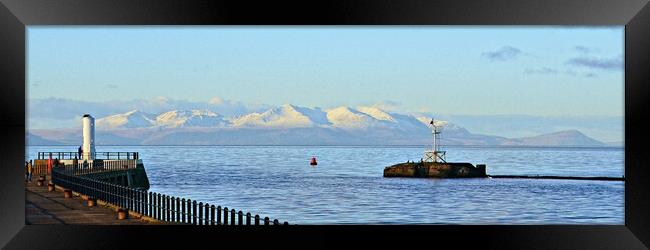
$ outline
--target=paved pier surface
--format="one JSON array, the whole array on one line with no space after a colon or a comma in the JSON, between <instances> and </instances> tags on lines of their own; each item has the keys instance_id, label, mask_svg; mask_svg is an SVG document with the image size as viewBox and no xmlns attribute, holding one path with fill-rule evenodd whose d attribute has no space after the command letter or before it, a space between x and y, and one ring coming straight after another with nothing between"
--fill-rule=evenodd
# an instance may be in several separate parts
<instances>
[{"instance_id":1,"label":"paved pier surface","mask_svg":"<svg viewBox=\"0 0 650 250\"><path fill-rule=\"evenodd\" d=\"M38 177L34 176L32 183L25 183L25 204L26 206L25 217L27 225L42 224L80 224L103 225L131 225L162 224L161 222L142 219L135 216L129 216L129 218L124 220L118 220L115 208L103 205L100 203L93 207L88 207L86 202L79 196L74 196L65 200L63 191L59 188L49 193L47 189L47 182L42 186L36 186Z\"/></svg>"}]
</instances>

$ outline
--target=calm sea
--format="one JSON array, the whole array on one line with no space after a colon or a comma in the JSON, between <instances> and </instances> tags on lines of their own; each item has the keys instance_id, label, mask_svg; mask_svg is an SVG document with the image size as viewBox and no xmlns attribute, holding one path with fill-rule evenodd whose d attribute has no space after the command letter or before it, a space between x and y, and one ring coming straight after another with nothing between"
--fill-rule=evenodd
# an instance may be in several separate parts
<instances>
[{"instance_id":1,"label":"calm sea","mask_svg":"<svg viewBox=\"0 0 650 250\"><path fill-rule=\"evenodd\" d=\"M382 178L384 167L409 160L419 161L422 156L423 147L352 147L312 146L98 146L96 151L138 151L144 162L151 186L150 191L187 198L246 211L295 224L579 224L624 224L624 183L617 181L496 179L438 179ZM500 148L478 147L447 147L447 160L487 165L487 172L492 175L509 174L579 176L602 176L619 177L624 175L624 148ZM27 158L34 159L38 151L77 151L75 146L29 146ZM318 165L314 167L308 164L312 155L317 157Z\"/></svg>"}]
</instances>

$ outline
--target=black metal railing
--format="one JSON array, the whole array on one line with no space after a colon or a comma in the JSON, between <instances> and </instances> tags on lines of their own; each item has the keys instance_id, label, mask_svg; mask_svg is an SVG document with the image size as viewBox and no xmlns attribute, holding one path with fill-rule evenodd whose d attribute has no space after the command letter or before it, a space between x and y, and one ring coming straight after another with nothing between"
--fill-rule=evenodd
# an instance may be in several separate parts
<instances>
[{"instance_id":1,"label":"black metal railing","mask_svg":"<svg viewBox=\"0 0 650 250\"><path fill-rule=\"evenodd\" d=\"M96 152L92 154L92 159L116 160L124 159L125 160L136 160L140 158L138 152ZM53 159L81 159L83 155L76 152L38 152L37 159L49 159L50 157Z\"/></svg>"},{"instance_id":2,"label":"black metal railing","mask_svg":"<svg viewBox=\"0 0 650 250\"><path fill-rule=\"evenodd\" d=\"M56 167L60 173L64 173L70 175L81 175L88 174L109 172L116 171L120 171L137 168L137 164L136 160L100 160L102 161L80 162L65 163L61 163Z\"/></svg>"},{"instance_id":3,"label":"black metal railing","mask_svg":"<svg viewBox=\"0 0 650 250\"><path fill-rule=\"evenodd\" d=\"M87 161L79 160L75 162L74 159L72 162L68 161L67 162L52 160L52 166L57 165L63 171L65 171L69 174L79 175L86 174L106 172L127 170L137 168L137 160L101 160ZM34 174L49 174L48 167L48 160L42 159L33 160Z\"/></svg>"},{"instance_id":4,"label":"black metal railing","mask_svg":"<svg viewBox=\"0 0 650 250\"><path fill-rule=\"evenodd\" d=\"M72 174L57 167L52 170L52 180L53 184L108 203L165 222L193 224L194 225L282 225L277 219L272 221L267 217L262 218L258 215L254 215L226 207L217 206L210 204L188 199L127 187ZM285 221L283 225L289 225Z\"/></svg>"}]
</instances>

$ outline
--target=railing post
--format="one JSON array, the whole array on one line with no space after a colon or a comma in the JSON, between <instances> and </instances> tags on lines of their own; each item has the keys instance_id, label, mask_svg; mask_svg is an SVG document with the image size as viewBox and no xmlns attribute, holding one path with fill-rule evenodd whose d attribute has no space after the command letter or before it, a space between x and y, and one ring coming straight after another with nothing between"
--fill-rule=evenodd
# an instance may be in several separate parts
<instances>
[{"instance_id":1,"label":"railing post","mask_svg":"<svg viewBox=\"0 0 650 250\"><path fill-rule=\"evenodd\" d=\"M167 195L162 195L161 200L162 198L160 206L161 208L161 220L163 221L167 221L166 214L167 216L166 210L166 206L165 208Z\"/></svg>"},{"instance_id":2,"label":"railing post","mask_svg":"<svg viewBox=\"0 0 650 250\"><path fill-rule=\"evenodd\" d=\"M116 194L115 196L116 200L116 205L120 207L121 208L123 208L122 192L121 186L117 185L114 185L114 187Z\"/></svg>"},{"instance_id":3,"label":"railing post","mask_svg":"<svg viewBox=\"0 0 650 250\"><path fill-rule=\"evenodd\" d=\"M235 209L231 209L231 220L230 225L236 225L235 222L236 217L235 219L236 212Z\"/></svg>"},{"instance_id":4,"label":"railing post","mask_svg":"<svg viewBox=\"0 0 650 250\"><path fill-rule=\"evenodd\" d=\"M175 197L171 197L171 221L174 222L176 221L176 210L179 208L175 207L175 202L174 202L176 198Z\"/></svg>"},{"instance_id":5,"label":"railing post","mask_svg":"<svg viewBox=\"0 0 650 250\"><path fill-rule=\"evenodd\" d=\"M148 192L147 190L148 193L147 208L148 206L147 213L148 216L153 218L153 211L152 213L153 207L153 196L152 192Z\"/></svg>"},{"instance_id":6,"label":"railing post","mask_svg":"<svg viewBox=\"0 0 650 250\"><path fill-rule=\"evenodd\" d=\"M128 195L129 207L128 205L130 211L134 211L135 209L135 200L134 189L132 187L128 187L127 190Z\"/></svg>"},{"instance_id":7,"label":"railing post","mask_svg":"<svg viewBox=\"0 0 650 250\"><path fill-rule=\"evenodd\" d=\"M159 219L158 208L158 198L157 200L158 194L154 192L153 194L152 207L152 217L155 219Z\"/></svg>"},{"instance_id":8,"label":"railing post","mask_svg":"<svg viewBox=\"0 0 650 250\"><path fill-rule=\"evenodd\" d=\"M106 201L111 204L115 205L114 200L114 191L112 183L107 183L109 182L105 183L106 193Z\"/></svg>"},{"instance_id":9,"label":"railing post","mask_svg":"<svg viewBox=\"0 0 650 250\"><path fill-rule=\"evenodd\" d=\"M259 215L255 215L254 220L255 225L254 223L255 226L260 225L260 217Z\"/></svg>"},{"instance_id":10,"label":"railing post","mask_svg":"<svg viewBox=\"0 0 650 250\"><path fill-rule=\"evenodd\" d=\"M210 207L210 215L211 219L210 221L210 225L215 225L215 207L216 206L212 205Z\"/></svg>"},{"instance_id":11,"label":"railing post","mask_svg":"<svg viewBox=\"0 0 650 250\"><path fill-rule=\"evenodd\" d=\"M182 198L181 205L182 203L182 212L181 216L182 220L182 223L185 223L186 211L186 202L185 198Z\"/></svg>"},{"instance_id":12,"label":"railing post","mask_svg":"<svg viewBox=\"0 0 650 250\"><path fill-rule=\"evenodd\" d=\"M246 215L246 225L251 225L251 216L250 212L247 212Z\"/></svg>"},{"instance_id":13,"label":"railing post","mask_svg":"<svg viewBox=\"0 0 650 250\"><path fill-rule=\"evenodd\" d=\"M187 223L191 224L192 222L192 220L191 219L193 214L191 210L192 205L191 207L192 202L191 204L191 199L187 199Z\"/></svg>"},{"instance_id":14,"label":"railing post","mask_svg":"<svg viewBox=\"0 0 650 250\"><path fill-rule=\"evenodd\" d=\"M180 210L180 198L176 198L176 220L177 222L180 221L180 215L181 217Z\"/></svg>"},{"instance_id":15,"label":"railing post","mask_svg":"<svg viewBox=\"0 0 650 250\"><path fill-rule=\"evenodd\" d=\"M240 211L238 213L238 225L243 225L243 213L244 212Z\"/></svg>"},{"instance_id":16,"label":"railing post","mask_svg":"<svg viewBox=\"0 0 650 250\"><path fill-rule=\"evenodd\" d=\"M276 219L274 219L273 224L274 225L279 225L280 224L278 220Z\"/></svg>"},{"instance_id":17,"label":"railing post","mask_svg":"<svg viewBox=\"0 0 650 250\"><path fill-rule=\"evenodd\" d=\"M140 209L139 211L140 205L139 207L140 199L140 190L133 188L132 187L133 191L133 196L134 210L139 213L140 213Z\"/></svg>"},{"instance_id":18,"label":"railing post","mask_svg":"<svg viewBox=\"0 0 650 250\"><path fill-rule=\"evenodd\" d=\"M162 219L162 216L161 195L159 192L157 195L157 216L159 220Z\"/></svg>"},{"instance_id":19,"label":"railing post","mask_svg":"<svg viewBox=\"0 0 650 250\"><path fill-rule=\"evenodd\" d=\"M223 209L224 213L224 223L222 224L227 225L228 225L228 215L229 211L227 207L226 207Z\"/></svg>"},{"instance_id":20,"label":"railing post","mask_svg":"<svg viewBox=\"0 0 650 250\"><path fill-rule=\"evenodd\" d=\"M166 196L166 220L169 221L170 221L170 215L171 211L170 206L170 196Z\"/></svg>"},{"instance_id":21,"label":"railing post","mask_svg":"<svg viewBox=\"0 0 650 250\"><path fill-rule=\"evenodd\" d=\"M194 202L193 200L192 207L192 224L195 225L197 224L197 215L196 217L197 204L196 199Z\"/></svg>"},{"instance_id":22,"label":"railing post","mask_svg":"<svg viewBox=\"0 0 650 250\"><path fill-rule=\"evenodd\" d=\"M170 196L168 195L164 195L163 198L163 213L164 221L170 221L169 205L169 200Z\"/></svg>"},{"instance_id":23,"label":"railing post","mask_svg":"<svg viewBox=\"0 0 650 250\"><path fill-rule=\"evenodd\" d=\"M198 225L203 225L203 219L202 221L203 213L203 203L201 202L199 203L198 214Z\"/></svg>"},{"instance_id":24,"label":"railing post","mask_svg":"<svg viewBox=\"0 0 650 250\"><path fill-rule=\"evenodd\" d=\"M133 188L128 188L129 198L128 196L129 204L129 210L135 210L135 193Z\"/></svg>"},{"instance_id":25,"label":"railing post","mask_svg":"<svg viewBox=\"0 0 650 250\"><path fill-rule=\"evenodd\" d=\"M222 210L221 206L217 206L217 225L222 225L221 216L222 218Z\"/></svg>"},{"instance_id":26,"label":"railing post","mask_svg":"<svg viewBox=\"0 0 650 250\"><path fill-rule=\"evenodd\" d=\"M114 184L111 184L111 190L113 203L111 203L117 206L120 206L119 191L118 186Z\"/></svg>"},{"instance_id":27,"label":"railing post","mask_svg":"<svg viewBox=\"0 0 650 250\"><path fill-rule=\"evenodd\" d=\"M209 225L209 221L210 219L209 214L210 216L209 211L209 207L208 203L206 203L204 208L205 210L205 225ZM214 220L213 216L211 219L212 220Z\"/></svg>"},{"instance_id":28,"label":"railing post","mask_svg":"<svg viewBox=\"0 0 650 250\"><path fill-rule=\"evenodd\" d=\"M125 203L124 204L123 208L130 210L132 210L132 208L130 206L130 188L126 186L122 186L123 191L123 199Z\"/></svg>"},{"instance_id":29,"label":"railing post","mask_svg":"<svg viewBox=\"0 0 650 250\"><path fill-rule=\"evenodd\" d=\"M117 185L117 187L119 191L120 208L126 208L125 205L126 204L125 199L125 190L123 186L119 185Z\"/></svg>"},{"instance_id":30,"label":"railing post","mask_svg":"<svg viewBox=\"0 0 650 250\"><path fill-rule=\"evenodd\" d=\"M144 190L139 190L139 212L144 215L144 202L146 198L146 194Z\"/></svg>"},{"instance_id":31,"label":"railing post","mask_svg":"<svg viewBox=\"0 0 650 250\"><path fill-rule=\"evenodd\" d=\"M270 218L266 217L264 219L264 225L269 225L269 219Z\"/></svg>"}]
</instances>

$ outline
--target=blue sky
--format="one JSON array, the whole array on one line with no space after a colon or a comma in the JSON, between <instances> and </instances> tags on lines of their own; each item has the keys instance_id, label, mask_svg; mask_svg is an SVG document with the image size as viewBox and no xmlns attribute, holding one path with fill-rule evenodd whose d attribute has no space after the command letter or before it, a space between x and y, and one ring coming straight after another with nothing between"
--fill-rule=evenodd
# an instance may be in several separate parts
<instances>
[{"instance_id":1,"label":"blue sky","mask_svg":"<svg viewBox=\"0 0 650 250\"><path fill-rule=\"evenodd\" d=\"M207 102L216 97L248 104L278 105L288 103L310 107L354 106L379 104L389 109L402 112L430 112L461 115L521 114L547 116L623 116L623 65L624 27L500 26L476 26L306 27L115 27L87 26L83 27L29 26L28 31L28 101L50 97L89 102L142 100L155 100L162 97L193 102Z\"/></svg>"}]
</instances>

